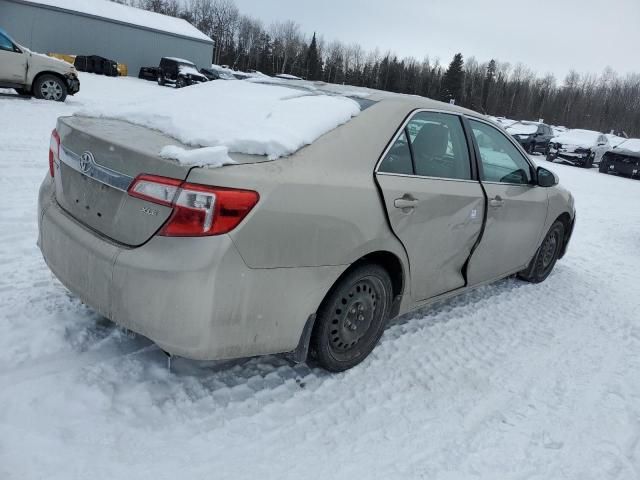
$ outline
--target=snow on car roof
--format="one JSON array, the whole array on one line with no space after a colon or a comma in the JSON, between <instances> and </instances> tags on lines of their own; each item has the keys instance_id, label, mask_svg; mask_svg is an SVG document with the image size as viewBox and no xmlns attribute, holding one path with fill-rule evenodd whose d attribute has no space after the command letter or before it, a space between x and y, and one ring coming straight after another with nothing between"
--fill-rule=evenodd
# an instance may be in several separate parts
<instances>
[{"instance_id":1,"label":"snow on car roof","mask_svg":"<svg viewBox=\"0 0 640 480\"><path fill-rule=\"evenodd\" d=\"M188 60L176 57L163 57L164 59L177 62L177 63L181 63L189 65L195 65L193 62Z\"/></svg>"},{"instance_id":2,"label":"snow on car roof","mask_svg":"<svg viewBox=\"0 0 640 480\"><path fill-rule=\"evenodd\" d=\"M538 125L533 123L525 123L519 122L506 127L506 129L509 133L516 134L531 134L536 133L538 129Z\"/></svg>"},{"instance_id":3,"label":"snow on car roof","mask_svg":"<svg viewBox=\"0 0 640 480\"><path fill-rule=\"evenodd\" d=\"M44 5L109 19L120 22L144 27L160 31L167 32L182 36L211 42L210 38L185 20L136 8L106 0L23 0L29 3Z\"/></svg>"},{"instance_id":4,"label":"snow on car roof","mask_svg":"<svg viewBox=\"0 0 640 480\"><path fill-rule=\"evenodd\" d=\"M291 154L359 114L361 109L358 102L346 96L315 92L305 89L245 82L207 82L179 90L173 95L162 98L149 98L126 104L106 104L90 109L80 110L79 115L117 119L163 132L187 145L195 147L224 147L230 152L268 156L273 159ZM211 110L211 105L215 105L215 116Z\"/></svg>"}]
</instances>

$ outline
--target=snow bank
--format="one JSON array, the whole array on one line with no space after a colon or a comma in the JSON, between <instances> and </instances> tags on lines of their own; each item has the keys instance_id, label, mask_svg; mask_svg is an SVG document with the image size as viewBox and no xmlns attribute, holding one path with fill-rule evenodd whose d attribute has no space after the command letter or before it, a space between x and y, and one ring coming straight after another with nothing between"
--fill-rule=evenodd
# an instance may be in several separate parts
<instances>
[{"instance_id":1,"label":"snow bank","mask_svg":"<svg viewBox=\"0 0 640 480\"><path fill-rule=\"evenodd\" d=\"M211 41L210 38L185 20L136 8L106 0L25 0L30 3L45 5L110 19L121 22L172 33L183 36L202 40Z\"/></svg>"},{"instance_id":2,"label":"snow bank","mask_svg":"<svg viewBox=\"0 0 640 480\"><path fill-rule=\"evenodd\" d=\"M207 147L190 150L186 150L181 147L173 145L167 145L160 151L160 156L164 158L176 160L180 163L187 165L218 167L229 164L237 163L228 156L228 149L222 146L216 147Z\"/></svg>"},{"instance_id":3,"label":"snow bank","mask_svg":"<svg viewBox=\"0 0 640 480\"><path fill-rule=\"evenodd\" d=\"M271 159L289 155L349 120L360 112L359 104L350 98L315 93L304 90L242 82L217 82L213 81L171 92L172 94L119 105L102 105L81 110L79 115L118 119L157 130L167 134L188 145L196 147L224 147L230 152L261 155L266 155Z\"/></svg>"}]
</instances>

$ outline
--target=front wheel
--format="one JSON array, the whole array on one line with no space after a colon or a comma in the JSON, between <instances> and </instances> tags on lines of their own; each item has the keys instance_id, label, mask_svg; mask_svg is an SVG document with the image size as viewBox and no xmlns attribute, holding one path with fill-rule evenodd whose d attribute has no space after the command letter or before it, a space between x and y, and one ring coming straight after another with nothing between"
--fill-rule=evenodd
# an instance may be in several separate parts
<instances>
[{"instance_id":1,"label":"front wheel","mask_svg":"<svg viewBox=\"0 0 640 480\"><path fill-rule=\"evenodd\" d=\"M377 343L382 333L391 308L392 296L392 287L389 275L385 269L375 264L364 264L357 267L347 274L332 288L319 309L311 340L311 357L320 367L333 372L339 372L354 367L368 356Z\"/></svg>"},{"instance_id":2,"label":"front wheel","mask_svg":"<svg viewBox=\"0 0 640 480\"><path fill-rule=\"evenodd\" d=\"M180 77L176 80L175 88L183 88L186 86L186 82L184 78Z\"/></svg>"},{"instance_id":3,"label":"front wheel","mask_svg":"<svg viewBox=\"0 0 640 480\"><path fill-rule=\"evenodd\" d=\"M598 168L600 173L607 173L608 169L608 167L607 162L606 162L603 157L600 162Z\"/></svg>"},{"instance_id":4,"label":"front wheel","mask_svg":"<svg viewBox=\"0 0 640 480\"><path fill-rule=\"evenodd\" d=\"M46 74L38 77L34 84L33 90L36 98L63 102L66 98L67 94L67 86L63 80L53 75Z\"/></svg>"},{"instance_id":5,"label":"front wheel","mask_svg":"<svg viewBox=\"0 0 640 480\"><path fill-rule=\"evenodd\" d=\"M519 278L532 283L539 283L545 280L550 274L556 263L564 244L565 229L564 224L560 221L556 221L550 229L526 270L518 273Z\"/></svg>"}]
</instances>

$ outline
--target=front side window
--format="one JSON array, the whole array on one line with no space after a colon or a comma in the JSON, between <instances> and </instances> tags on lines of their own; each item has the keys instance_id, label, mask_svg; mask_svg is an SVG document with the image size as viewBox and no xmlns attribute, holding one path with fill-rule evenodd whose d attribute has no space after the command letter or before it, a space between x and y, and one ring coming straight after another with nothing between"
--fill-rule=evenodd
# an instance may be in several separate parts
<instances>
[{"instance_id":1,"label":"front side window","mask_svg":"<svg viewBox=\"0 0 640 480\"><path fill-rule=\"evenodd\" d=\"M13 42L10 40L4 35L0 33L0 50L13 51L14 51L14 49Z\"/></svg>"},{"instance_id":2,"label":"front side window","mask_svg":"<svg viewBox=\"0 0 640 480\"><path fill-rule=\"evenodd\" d=\"M479 148L482 165L482 180L490 182L517 184L529 184L532 178L530 165L514 145L499 130L485 123L469 119L473 133Z\"/></svg>"}]
</instances>

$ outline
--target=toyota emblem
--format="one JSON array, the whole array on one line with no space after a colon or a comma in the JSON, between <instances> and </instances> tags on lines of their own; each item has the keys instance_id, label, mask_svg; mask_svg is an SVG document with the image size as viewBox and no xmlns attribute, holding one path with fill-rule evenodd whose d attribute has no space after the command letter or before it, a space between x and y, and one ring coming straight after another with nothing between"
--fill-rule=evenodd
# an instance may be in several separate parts
<instances>
[{"instance_id":1,"label":"toyota emblem","mask_svg":"<svg viewBox=\"0 0 640 480\"><path fill-rule=\"evenodd\" d=\"M92 153L88 151L85 151L81 156L79 165L81 172L86 173L90 170L92 166L95 161L94 157Z\"/></svg>"}]
</instances>

